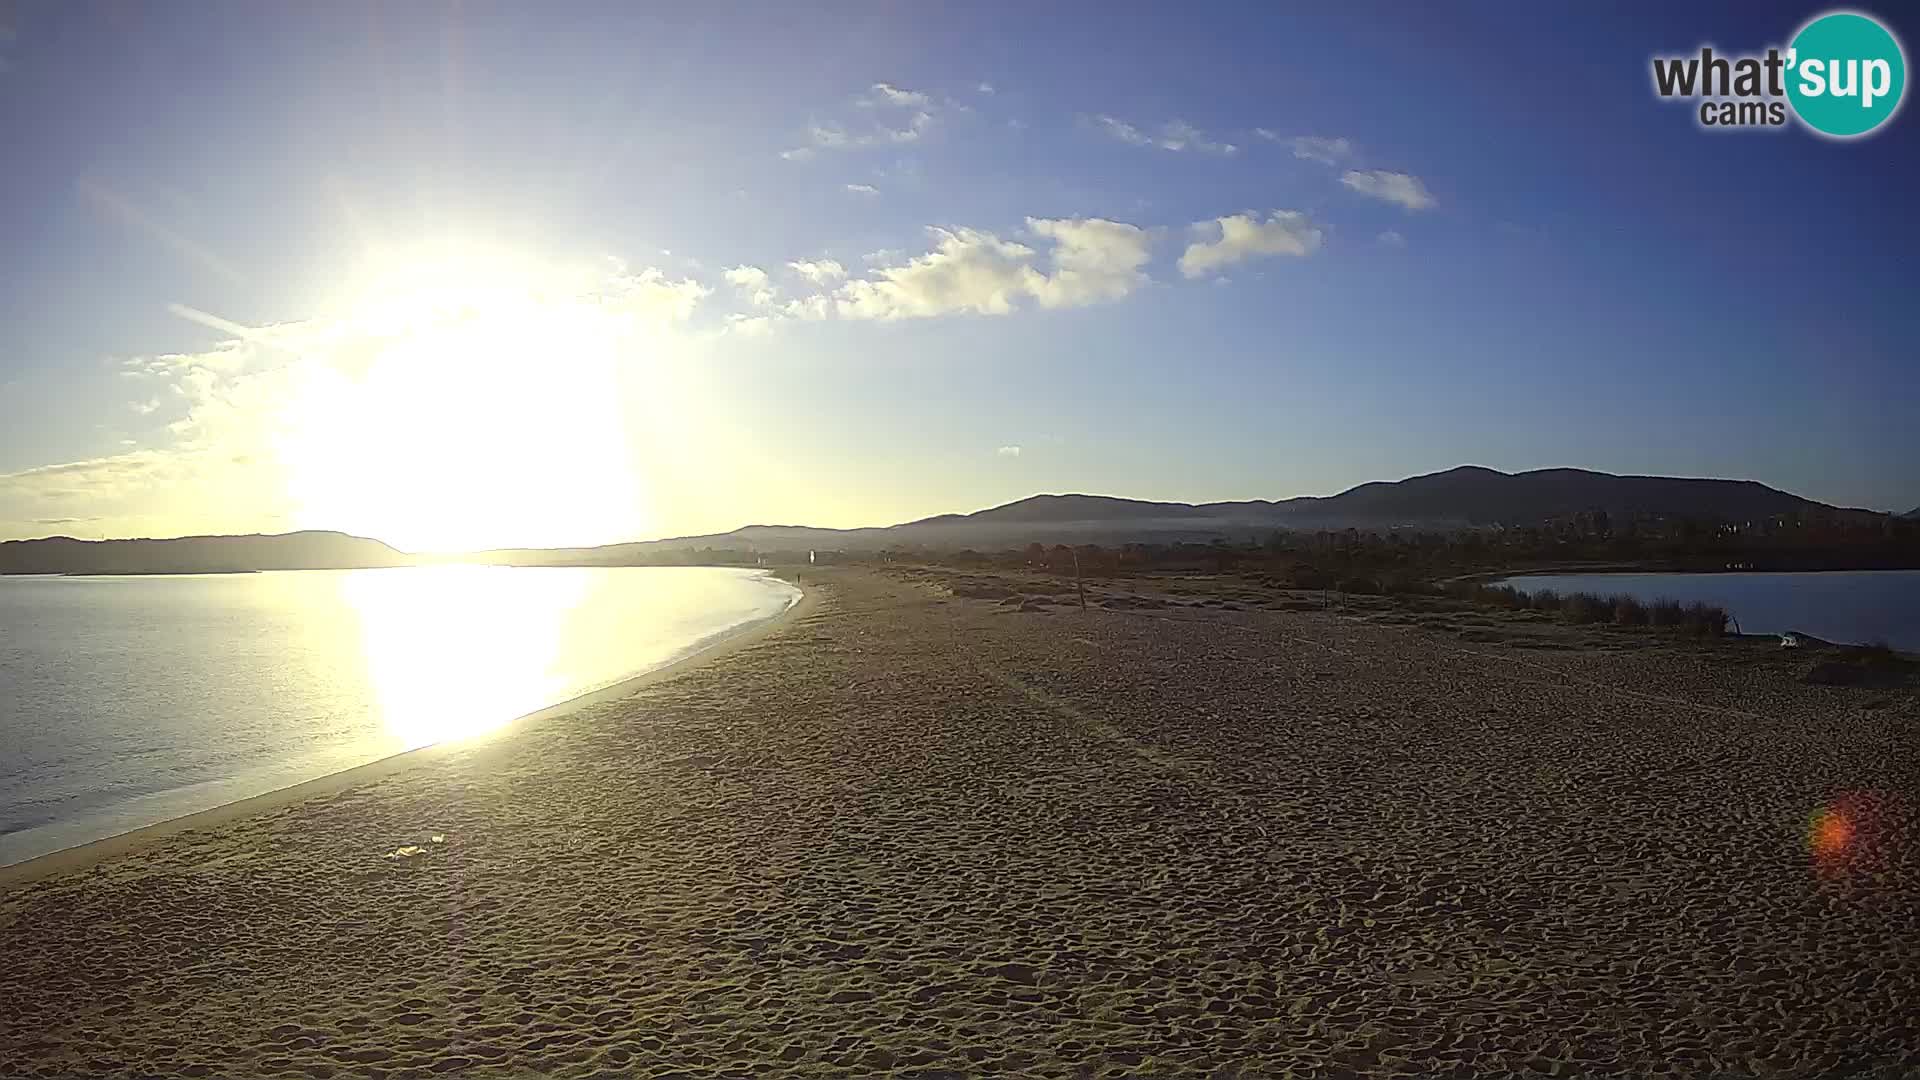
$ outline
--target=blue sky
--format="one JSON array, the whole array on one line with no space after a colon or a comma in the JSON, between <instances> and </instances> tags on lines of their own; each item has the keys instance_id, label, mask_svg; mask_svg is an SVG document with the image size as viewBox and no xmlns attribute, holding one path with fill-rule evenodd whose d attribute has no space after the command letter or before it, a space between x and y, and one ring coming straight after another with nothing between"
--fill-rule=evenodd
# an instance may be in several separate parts
<instances>
[{"instance_id":1,"label":"blue sky","mask_svg":"<svg viewBox=\"0 0 1920 1080\"><path fill-rule=\"evenodd\" d=\"M1904 113L1873 138L1837 144L1798 130L1714 134L1650 91L1650 55L1783 44L1819 6L1640 6L1590 14L1527 5L1166 8L1162 5L693 5L687 11L629 5L115 5L27 3L0 34L0 236L0 536L141 534L336 526L419 546L605 540L725 529L749 522L874 525L1064 490L1186 500L1313 495L1465 463L1754 478L1826 502L1904 510L1920 503L1915 307L1914 118ZM404 331L368 330L370 303L415 310Z\"/></svg>"}]
</instances>

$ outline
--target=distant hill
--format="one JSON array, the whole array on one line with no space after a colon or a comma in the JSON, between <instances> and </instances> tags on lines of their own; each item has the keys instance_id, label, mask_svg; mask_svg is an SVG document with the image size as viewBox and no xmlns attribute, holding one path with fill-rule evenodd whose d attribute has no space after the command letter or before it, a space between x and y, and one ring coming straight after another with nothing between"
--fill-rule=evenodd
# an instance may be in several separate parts
<instances>
[{"instance_id":1,"label":"distant hill","mask_svg":"<svg viewBox=\"0 0 1920 1080\"><path fill-rule=\"evenodd\" d=\"M991 550L1028 544L1233 539L1244 541L1278 529L1316 529L1525 525L1598 509L1621 521L1642 516L1754 521L1782 514L1867 515L1866 511L1838 509L1751 481L1618 475L1575 469L1546 469L1510 474L1474 465L1401 480L1363 484L1333 496L1188 504L1080 494L1042 494L968 514L946 514L887 527L838 530L790 525L752 525L724 533L573 549L505 549L473 553L459 558L489 563L531 565L615 565L667 561L697 561L700 550L873 550L895 546ZM424 561L372 540L324 531L271 536L196 537L167 540L83 541L65 538L0 543L0 573L179 573L403 565Z\"/></svg>"},{"instance_id":2,"label":"distant hill","mask_svg":"<svg viewBox=\"0 0 1920 1080\"><path fill-rule=\"evenodd\" d=\"M1618 475L1574 469L1550 469L1511 474L1471 465L1399 481L1363 484L1334 496L1189 504L1081 494L1039 495L968 514L946 514L883 528L830 530L793 526L750 526L731 532L567 552L566 560L597 563L658 558L664 552L748 547L869 550L890 546L991 549L1030 543L1204 540L1220 537L1245 539L1276 529L1315 529L1524 525L1599 509L1622 521L1643 515L1748 521L1789 513L1850 515L1867 513L1836 508L1750 481ZM538 556L524 551L503 562Z\"/></svg>"},{"instance_id":3,"label":"distant hill","mask_svg":"<svg viewBox=\"0 0 1920 1080\"><path fill-rule=\"evenodd\" d=\"M1743 521L1790 513L1834 512L1838 509L1751 481L1622 475L1567 468L1543 469L1511 474L1476 466L1465 466L1395 482L1372 482L1325 499L1303 498L1273 504L1294 517L1326 517L1379 524L1396 523L1527 524L1590 510L1603 510L1616 517L1647 515L1666 517L1687 516Z\"/></svg>"},{"instance_id":4,"label":"distant hill","mask_svg":"<svg viewBox=\"0 0 1920 1080\"><path fill-rule=\"evenodd\" d=\"M81 540L65 537L0 542L0 574L164 574L240 572L262 570L378 567L410 564L415 560L381 542L335 532L307 531L275 535L206 536L165 539Z\"/></svg>"},{"instance_id":5,"label":"distant hill","mask_svg":"<svg viewBox=\"0 0 1920 1080\"><path fill-rule=\"evenodd\" d=\"M1618 475L1575 469L1547 469L1511 474L1474 465L1397 481L1365 483L1334 496L1192 504L1150 502L1084 495L1038 496L969 515L958 521L972 523L1141 523L1175 529L1257 526L1292 528L1525 525L1596 509L1624 519L1641 515L1751 520L1789 513L1850 513L1751 481Z\"/></svg>"}]
</instances>

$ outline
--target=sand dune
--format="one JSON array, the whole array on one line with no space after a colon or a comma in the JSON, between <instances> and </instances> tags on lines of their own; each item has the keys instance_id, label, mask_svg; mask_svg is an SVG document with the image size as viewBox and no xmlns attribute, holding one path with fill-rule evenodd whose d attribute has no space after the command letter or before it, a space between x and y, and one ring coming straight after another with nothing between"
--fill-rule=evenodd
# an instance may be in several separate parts
<instances>
[{"instance_id":1,"label":"sand dune","mask_svg":"<svg viewBox=\"0 0 1920 1080\"><path fill-rule=\"evenodd\" d=\"M1736 674L1686 653L1504 650L1307 611L1032 610L851 573L813 579L820 603L755 643L638 692L351 786L169 837L0 893L0 1075L1015 1075L1052 1076L1910 1075L1920 1061L1920 719L1911 700Z\"/></svg>"}]
</instances>

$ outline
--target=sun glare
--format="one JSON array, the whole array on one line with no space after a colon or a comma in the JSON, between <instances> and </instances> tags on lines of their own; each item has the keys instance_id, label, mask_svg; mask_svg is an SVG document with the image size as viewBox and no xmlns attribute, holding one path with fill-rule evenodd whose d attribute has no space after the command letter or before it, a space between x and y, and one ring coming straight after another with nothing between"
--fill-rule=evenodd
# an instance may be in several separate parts
<instances>
[{"instance_id":1,"label":"sun glare","mask_svg":"<svg viewBox=\"0 0 1920 1080\"><path fill-rule=\"evenodd\" d=\"M633 538L648 528L647 502L623 403L632 390L645 388L646 366L666 344L660 335L575 276L547 270L533 262L470 249L382 260L337 307L314 362L303 365L279 426L280 460L303 526L347 530L420 552L492 547L589 545Z\"/></svg>"},{"instance_id":2,"label":"sun glare","mask_svg":"<svg viewBox=\"0 0 1920 1080\"><path fill-rule=\"evenodd\" d=\"M407 749L485 734L564 696L563 647L567 619L588 588L588 579L571 573L535 578L496 567L446 566L404 571L362 570L340 577L341 594L357 618L368 678L393 747Z\"/></svg>"}]
</instances>

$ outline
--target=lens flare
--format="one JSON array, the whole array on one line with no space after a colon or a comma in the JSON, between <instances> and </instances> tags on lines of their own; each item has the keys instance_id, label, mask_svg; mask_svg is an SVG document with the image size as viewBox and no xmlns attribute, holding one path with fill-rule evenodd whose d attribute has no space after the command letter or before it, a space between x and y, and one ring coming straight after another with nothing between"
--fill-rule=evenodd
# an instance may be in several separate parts
<instances>
[{"instance_id":1,"label":"lens flare","mask_svg":"<svg viewBox=\"0 0 1920 1080\"><path fill-rule=\"evenodd\" d=\"M1855 832L1855 825L1842 810L1834 807L1827 807L1816 811L1810 818L1808 839L1810 848L1816 857L1830 859L1843 857L1853 843Z\"/></svg>"}]
</instances>

